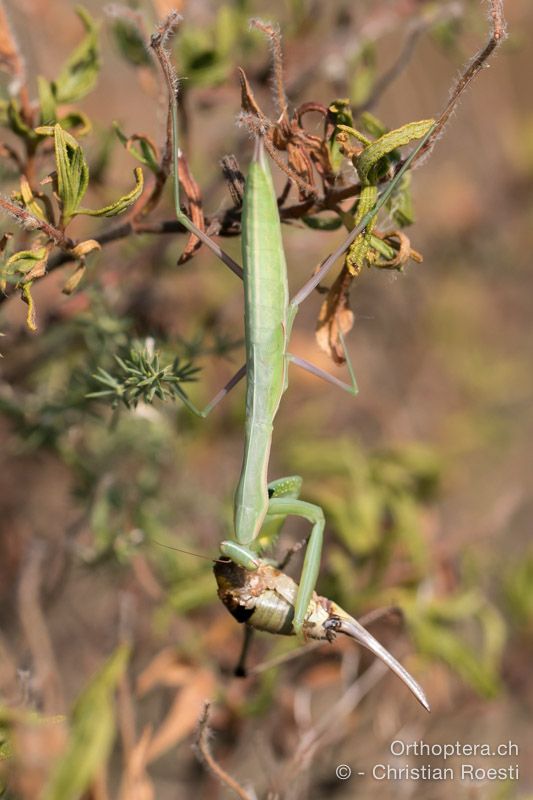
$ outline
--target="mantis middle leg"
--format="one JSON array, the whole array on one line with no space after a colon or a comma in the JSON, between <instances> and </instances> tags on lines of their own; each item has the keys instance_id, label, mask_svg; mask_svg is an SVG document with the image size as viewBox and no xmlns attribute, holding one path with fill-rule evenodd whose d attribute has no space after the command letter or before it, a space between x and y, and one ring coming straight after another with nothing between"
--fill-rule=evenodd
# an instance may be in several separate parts
<instances>
[{"instance_id":1,"label":"mantis middle leg","mask_svg":"<svg viewBox=\"0 0 533 800\"><path fill-rule=\"evenodd\" d=\"M246 374L246 364L243 364L239 369L225 385L203 409L199 409L187 396L184 392L180 392L180 397L185 406L198 417L206 418L210 413L224 398L242 379Z\"/></svg>"}]
</instances>

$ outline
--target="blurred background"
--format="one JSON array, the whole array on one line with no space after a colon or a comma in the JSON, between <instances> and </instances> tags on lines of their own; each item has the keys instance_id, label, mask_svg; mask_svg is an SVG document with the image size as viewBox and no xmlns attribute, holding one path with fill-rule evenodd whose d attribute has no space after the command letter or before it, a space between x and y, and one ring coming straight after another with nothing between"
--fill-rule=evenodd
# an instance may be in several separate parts
<instances>
[{"instance_id":1,"label":"blurred background","mask_svg":"<svg viewBox=\"0 0 533 800\"><path fill-rule=\"evenodd\" d=\"M530 747L533 553L531 549L531 290L533 123L531 92L533 9L527 0L514 0L505 6L510 36L466 94L430 159L412 175L415 222L407 234L424 259L397 272L367 268L354 282L351 299L356 322L348 340L360 391L356 400L295 369L274 426L270 477L302 474L304 498L325 508L327 526L319 590L359 617L375 609L397 607L370 628L426 688L433 713L423 712L402 685L349 642L337 642L239 680L231 676L243 632L217 599L211 563L161 545L180 547L213 559L231 528L233 494L242 458L244 391L240 386L204 421L191 416L177 399L128 408L86 398L100 387L93 377L99 368L116 371L115 356L148 346L169 364L176 355L202 369L196 383L184 386L197 404L206 403L242 362L242 294L239 282L203 249L183 266L176 266L185 236L144 234L111 242L87 258L87 269L74 294L61 293L75 267L66 264L33 284L38 331L28 331L21 295L8 286L0 312L0 528L0 797L169 799L236 796L201 765L192 748L205 699L210 699L209 728L214 759L254 797L325 798L524 798L533 796ZM460 70L488 37L487 4L477 2L258 0L173 2L185 18L173 50L182 85L183 145L209 215L231 204L218 161L233 152L244 172L251 153L251 138L235 124L241 101L235 66L244 66L263 109L274 116L269 80L269 46L246 25L254 14L279 22L284 39L285 77L290 106L349 97L357 109L373 98L372 112L389 128L438 115ZM164 86L123 14L87 0L84 6L98 24L101 67L92 91L64 106L87 114L93 129L81 139L91 171L86 205L99 208L131 190L134 161L111 128L115 120L126 137L142 133L161 147L165 126ZM53 80L87 33L67 0L5 0L4 10L26 64L31 98L37 97L37 74ZM446 766L520 767L520 781L375 781L373 764L444 766L438 758L390 755L394 741L517 743L519 757L453 758ZM284 226L290 285L295 291L343 235L295 224ZM291 350L344 378L314 340L320 295L307 301L297 319ZM258 634L249 655L252 668L295 650L296 642ZM87 239L121 222L80 217L69 228L70 236ZM149 33L171 6L162 1L135 5ZM12 161L0 159L4 197L20 185ZM168 189L149 219L172 220L172 201ZM290 520L279 550L305 535L306 528ZM14 232L18 250L32 239L5 216L0 230ZM50 153L35 165L40 179L54 168ZM337 764L348 764L355 774L344 782L334 775ZM225 238L222 245L239 259L239 239ZM19 141L11 128L1 139L16 149Z\"/></svg>"}]
</instances>

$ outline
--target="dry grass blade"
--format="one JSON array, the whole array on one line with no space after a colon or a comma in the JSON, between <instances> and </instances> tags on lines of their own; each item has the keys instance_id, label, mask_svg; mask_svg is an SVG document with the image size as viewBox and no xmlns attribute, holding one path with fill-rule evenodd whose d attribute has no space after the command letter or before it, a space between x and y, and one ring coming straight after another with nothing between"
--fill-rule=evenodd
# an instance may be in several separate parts
<instances>
[{"instance_id":1,"label":"dry grass blade","mask_svg":"<svg viewBox=\"0 0 533 800\"><path fill-rule=\"evenodd\" d=\"M135 745L127 758L118 795L118 800L155 800L155 791L152 782L147 773L148 755L152 734L151 726L147 726L143 732L140 739Z\"/></svg>"},{"instance_id":2,"label":"dry grass blade","mask_svg":"<svg viewBox=\"0 0 533 800\"><path fill-rule=\"evenodd\" d=\"M13 750L13 762L9 774L9 789L13 791L20 800L32 800L42 797L48 784L51 772L57 762L66 751L68 744L68 733L66 724L61 718L39 719L28 714L22 714L19 718L13 721L10 738Z\"/></svg>"},{"instance_id":3,"label":"dry grass blade","mask_svg":"<svg viewBox=\"0 0 533 800\"><path fill-rule=\"evenodd\" d=\"M160 651L152 660L139 676L137 680L137 693L142 696L152 689L159 685L174 687L180 687L188 680L191 670L190 666L182 663L178 660L176 649L169 647Z\"/></svg>"},{"instance_id":4,"label":"dry grass blade","mask_svg":"<svg viewBox=\"0 0 533 800\"><path fill-rule=\"evenodd\" d=\"M152 762L191 734L195 728L199 713L207 699L215 693L216 683L214 676L210 671L191 668L189 679L177 695L167 715L160 726L153 734L148 750L148 761Z\"/></svg>"},{"instance_id":5,"label":"dry grass blade","mask_svg":"<svg viewBox=\"0 0 533 800\"><path fill-rule=\"evenodd\" d=\"M137 683L137 693L141 696L159 686L172 687L178 689L173 702L161 725L151 736L147 754L147 763L156 759L191 734L195 727L201 709L206 700L215 692L216 681L212 671L180 663L173 648L166 648L157 655L139 677Z\"/></svg>"},{"instance_id":6,"label":"dry grass blade","mask_svg":"<svg viewBox=\"0 0 533 800\"><path fill-rule=\"evenodd\" d=\"M63 713L65 706L58 667L40 599L42 576L44 566L45 550L43 544L38 542L29 551L19 584L18 605L21 624L30 650L36 677L36 682L42 702L42 708L46 714Z\"/></svg>"},{"instance_id":7,"label":"dry grass blade","mask_svg":"<svg viewBox=\"0 0 533 800\"><path fill-rule=\"evenodd\" d=\"M210 705L206 703L198 723L196 738L196 750L199 757L211 772L227 787L237 795L241 800L255 800L255 795L252 795L248 792L217 763L211 752L209 744L210 730L208 726L209 709Z\"/></svg>"}]
</instances>

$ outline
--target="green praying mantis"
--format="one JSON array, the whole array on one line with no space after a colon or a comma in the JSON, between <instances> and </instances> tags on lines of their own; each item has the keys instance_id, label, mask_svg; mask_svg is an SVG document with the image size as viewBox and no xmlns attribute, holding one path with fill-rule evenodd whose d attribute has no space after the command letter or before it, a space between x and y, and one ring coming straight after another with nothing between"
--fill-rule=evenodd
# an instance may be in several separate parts
<instances>
[{"instance_id":1,"label":"green praying mantis","mask_svg":"<svg viewBox=\"0 0 533 800\"><path fill-rule=\"evenodd\" d=\"M421 687L379 642L352 617L332 602L313 593L319 572L325 522L323 510L318 506L300 499L302 480L298 475L267 482L274 419L288 385L288 367L292 363L356 396L358 389L341 331L340 336L351 381L346 383L291 353L289 347L293 324L300 305L314 290L336 262L374 221L379 211L387 202L420 151L437 131L438 123L428 120L417 124L403 144L418 138L418 143L389 182L358 221L347 237L294 296L289 298L287 272L277 200L263 142L263 132L256 128L254 152L246 180L242 214L242 268L181 210L178 159L177 80L163 43L169 27L154 36L151 43L158 57L168 85L173 145L174 200L177 219L188 231L196 236L233 272L243 280L244 289L246 362L207 406L200 411L183 392L182 401L195 414L205 417L245 375L247 384L244 456L234 501L234 537L221 542L220 551L223 558L214 564L221 599L238 620L256 628L276 633L301 635L305 638L332 639L338 631L349 635L384 661L407 685L428 711L429 705ZM298 585L261 556L274 543L286 518L291 515L305 519L311 526ZM170 24L173 28L180 18L176 15Z\"/></svg>"},{"instance_id":2,"label":"green praying mantis","mask_svg":"<svg viewBox=\"0 0 533 800\"><path fill-rule=\"evenodd\" d=\"M307 638L332 639L337 631L346 632L384 660L409 687L425 708L429 707L422 689L398 662L353 618L337 606L313 594L319 571L325 520L321 507L300 499L301 477L292 476L268 482L267 475L274 419L288 384L288 365L293 363L355 395L358 391L352 366L347 357L351 383L346 383L290 353L288 348L293 323L299 307L355 239L360 235L390 197L433 130L433 121L428 122L419 143L381 194L374 206L362 219L336 251L327 258L316 273L293 298L289 299L287 271L276 196L261 136L256 136L254 152L245 185L242 221L242 268L182 212L179 199L177 106L174 80L169 61L162 60L169 85L174 145L174 194L177 219L212 250L223 263L242 279L244 285L246 362L207 406L200 411L184 394L182 400L191 411L205 417L245 375L247 379L244 457L234 502L234 538L221 541L220 550L224 559L214 566L222 599L238 618L244 614L248 623L259 629L301 635ZM303 518L312 525L298 586L261 557L262 552L272 546L286 518L291 515Z\"/></svg>"}]
</instances>

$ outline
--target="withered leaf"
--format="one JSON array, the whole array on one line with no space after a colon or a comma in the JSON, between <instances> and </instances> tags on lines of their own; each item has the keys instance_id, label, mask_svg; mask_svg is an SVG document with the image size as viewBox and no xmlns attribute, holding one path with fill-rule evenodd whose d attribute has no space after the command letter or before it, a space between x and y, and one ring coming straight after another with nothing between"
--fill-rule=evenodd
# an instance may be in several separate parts
<instances>
[{"instance_id":1,"label":"withered leaf","mask_svg":"<svg viewBox=\"0 0 533 800\"><path fill-rule=\"evenodd\" d=\"M189 677L191 670L190 666L180 662L175 649L170 646L160 651L152 660L139 676L137 680L137 691L140 697L155 687L160 685L177 687L182 686Z\"/></svg>"},{"instance_id":2,"label":"withered leaf","mask_svg":"<svg viewBox=\"0 0 533 800\"><path fill-rule=\"evenodd\" d=\"M20 77L20 72L22 64L16 43L11 32L5 10L0 5L0 68L14 77Z\"/></svg>"},{"instance_id":3,"label":"withered leaf","mask_svg":"<svg viewBox=\"0 0 533 800\"><path fill-rule=\"evenodd\" d=\"M179 181L188 200L189 212L191 220L200 230L205 231L205 221L202 207L202 203L200 189L190 170L186 159L184 155L180 154L178 164ZM178 264L181 265L190 259L201 244L200 240L194 234L190 234L185 247L178 260Z\"/></svg>"},{"instance_id":4,"label":"withered leaf","mask_svg":"<svg viewBox=\"0 0 533 800\"><path fill-rule=\"evenodd\" d=\"M155 800L155 790L146 770L148 758L148 750L150 745L152 734L152 730L151 726L147 726L143 731L140 739L134 746L126 762L118 795L119 800Z\"/></svg>"},{"instance_id":5,"label":"withered leaf","mask_svg":"<svg viewBox=\"0 0 533 800\"><path fill-rule=\"evenodd\" d=\"M396 230L382 237L384 243L389 245L394 254L392 258L377 258L374 262L375 267L387 269L401 269L404 264L411 258L418 262L422 261L422 256L416 251L411 249L410 239L400 230Z\"/></svg>"},{"instance_id":6,"label":"withered leaf","mask_svg":"<svg viewBox=\"0 0 533 800\"><path fill-rule=\"evenodd\" d=\"M199 717L206 701L211 698L215 690L216 684L215 675L209 670L190 667L190 673L187 681L181 690L177 692L173 703L167 715L159 728L152 737L148 751L148 762L153 761L191 734L195 728Z\"/></svg>"},{"instance_id":7,"label":"withered leaf","mask_svg":"<svg viewBox=\"0 0 533 800\"><path fill-rule=\"evenodd\" d=\"M353 277L344 265L342 269L329 291L326 298L321 307L317 323L316 332L317 343L333 360L337 364L343 364L346 360L343 347L339 335L339 330L345 335L352 329L354 321L354 315L350 307L349 293Z\"/></svg>"}]
</instances>

